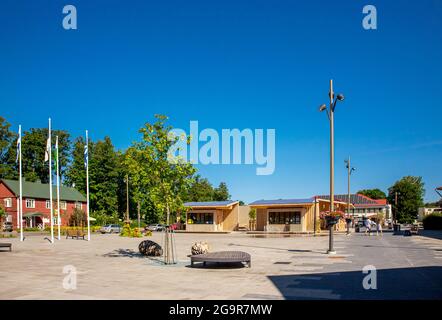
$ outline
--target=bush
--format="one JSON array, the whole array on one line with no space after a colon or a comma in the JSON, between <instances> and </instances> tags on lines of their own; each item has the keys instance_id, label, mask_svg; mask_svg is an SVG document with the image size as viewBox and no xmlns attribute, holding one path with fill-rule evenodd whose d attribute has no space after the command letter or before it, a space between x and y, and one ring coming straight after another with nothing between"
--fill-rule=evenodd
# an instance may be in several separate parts
<instances>
[{"instance_id":1,"label":"bush","mask_svg":"<svg viewBox=\"0 0 442 320\"><path fill-rule=\"evenodd\" d=\"M152 231L148 230L147 230L144 235L147 236L152 236Z\"/></svg>"},{"instance_id":2,"label":"bush","mask_svg":"<svg viewBox=\"0 0 442 320\"><path fill-rule=\"evenodd\" d=\"M66 235L68 229L69 230L80 230L87 231L87 227L77 227L65 226L61 226L60 231L61 235ZM99 226L90 226L91 233L98 232L101 227ZM58 226L54 226L54 234L57 235L58 233ZM49 232L50 232L50 226L46 226L44 230L44 231Z\"/></svg>"},{"instance_id":3,"label":"bush","mask_svg":"<svg viewBox=\"0 0 442 320\"><path fill-rule=\"evenodd\" d=\"M0 233L0 238L15 238L18 237L14 234L10 233L6 234Z\"/></svg>"},{"instance_id":4,"label":"bush","mask_svg":"<svg viewBox=\"0 0 442 320\"><path fill-rule=\"evenodd\" d=\"M432 214L425 216L423 220L423 226L425 230L442 230L442 213L432 213Z\"/></svg>"},{"instance_id":5,"label":"bush","mask_svg":"<svg viewBox=\"0 0 442 320\"><path fill-rule=\"evenodd\" d=\"M36 232L43 231L39 228L35 227L30 228L32 227L26 227L28 228L23 228L23 231L26 232Z\"/></svg>"},{"instance_id":6,"label":"bush","mask_svg":"<svg viewBox=\"0 0 442 320\"><path fill-rule=\"evenodd\" d=\"M130 225L131 224L126 223L123 227L122 232L121 230L120 236L125 237L134 237L138 238L143 236L141 232L141 229L137 228L132 229Z\"/></svg>"}]
</instances>

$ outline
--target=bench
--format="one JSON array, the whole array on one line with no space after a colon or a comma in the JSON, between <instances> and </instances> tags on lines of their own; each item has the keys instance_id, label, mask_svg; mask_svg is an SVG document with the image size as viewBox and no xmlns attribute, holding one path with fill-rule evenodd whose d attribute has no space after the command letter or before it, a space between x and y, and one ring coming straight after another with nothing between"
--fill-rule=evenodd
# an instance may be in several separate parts
<instances>
[{"instance_id":1,"label":"bench","mask_svg":"<svg viewBox=\"0 0 442 320\"><path fill-rule=\"evenodd\" d=\"M218 251L220 252L215 252L190 256L191 262L191 266L194 266L194 262L202 262L204 267L207 262L222 263L230 263L243 262L247 264L250 269L251 265L251 257L248 253L240 251Z\"/></svg>"},{"instance_id":2,"label":"bench","mask_svg":"<svg viewBox=\"0 0 442 320\"><path fill-rule=\"evenodd\" d=\"M12 250L12 244L10 243L0 243L0 248L8 248L10 253Z\"/></svg>"},{"instance_id":3,"label":"bench","mask_svg":"<svg viewBox=\"0 0 442 320\"><path fill-rule=\"evenodd\" d=\"M82 238L84 241L85 233L81 230L74 230L68 229L66 232L66 238L67 240L70 236L73 240L75 238L77 239Z\"/></svg>"}]
</instances>

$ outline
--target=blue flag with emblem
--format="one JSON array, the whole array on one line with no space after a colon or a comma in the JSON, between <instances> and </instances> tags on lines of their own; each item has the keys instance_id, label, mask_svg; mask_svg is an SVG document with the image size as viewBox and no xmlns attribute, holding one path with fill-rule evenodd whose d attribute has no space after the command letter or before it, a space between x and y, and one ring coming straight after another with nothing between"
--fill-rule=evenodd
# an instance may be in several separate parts
<instances>
[{"instance_id":1,"label":"blue flag with emblem","mask_svg":"<svg viewBox=\"0 0 442 320\"><path fill-rule=\"evenodd\" d=\"M88 165L88 147L87 142L84 147L84 163L86 169Z\"/></svg>"}]
</instances>

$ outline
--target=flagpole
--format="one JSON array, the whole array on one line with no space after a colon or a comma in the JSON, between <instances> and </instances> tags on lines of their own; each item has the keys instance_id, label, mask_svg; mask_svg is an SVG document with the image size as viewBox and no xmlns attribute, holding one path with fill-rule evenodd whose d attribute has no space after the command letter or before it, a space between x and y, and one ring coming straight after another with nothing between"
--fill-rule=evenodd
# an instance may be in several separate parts
<instances>
[{"instance_id":1,"label":"flagpole","mask_svg":"<svg viewBox=\"0 0 442 320\"><path fill-rule=\"evenodd\" d=\"M49 117L49 129L48 134L49 132L49 139L48 137L49 143L49 151L48 149L49 157L49 182L50 202L50 215L51 235L51 242L54 243L53 214L53 205L52 200L53 202L52 177L52 155L51 132L51 120Z\"/></svg>"},{"instance_id":2,"label":"flagpole","mask_svg":"<svg viewBox=\"0 0 442 320\"><path fill-rule=\"evenodd\" d=\"M61 232L60 228L61 224L60 219L60 185L59 166L59 153L58 136L56 136L56 166L57 182L56 180L57 186L57 215L58 235L58 240L61 240Z\"/></svg>"},{"instance_id":3,"label":"flagpole","mask_svg":"<svg viewBox=\"0 0 442 320\"><path fill-rule=\"evenodd\" d=\"M88 237L88 241L90 241L90 226L89 207L89 178L88 161L89 157L88 156L88 130L86 130L86 144L85 149L87 153L85 154L86 158L85 157L86 173L86 182L87 202L87 225Z\"/></svg>"},{"instance_id":4,"label":"flagpole","mask_svg":"<svg viewBox=\"0 0 442 320\"><path fill-rule=\"evenodd\" d=\"M20 241L24 241L23 230L23 212L22 208L23 204L22 199L22 162L21 133L21 125L19 125L19 142L20 140L19 147L19 194L20 192L19 199L19 204L18 208L19 210L20 228Z\"/></svg>"}]
</instances>

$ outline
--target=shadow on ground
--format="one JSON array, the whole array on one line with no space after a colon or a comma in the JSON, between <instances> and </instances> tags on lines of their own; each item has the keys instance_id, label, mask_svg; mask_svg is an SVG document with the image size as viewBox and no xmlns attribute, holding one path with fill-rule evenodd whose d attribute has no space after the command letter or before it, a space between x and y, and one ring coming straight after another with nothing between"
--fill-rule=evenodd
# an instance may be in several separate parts
<instances>
[{"instance_id":1,"label":"shadow on ground","mask_svg":"<svg viewBox=\"0 0 442 320\"><path fill-rule=\"evenodd\" d=\"M227 244L230 246L246 247L264 249L274 250L283 251L293 252L304 253L322 253L326 254L326 252L324 251L313 250L299 249L288 249L284 248L268 247L264 246L248 245L238 244L232 243Z\"/></svg>"},{"instance_id":2,"label":"shadow on ground","mask_svg":"<svg viewBox=\"0 0 442 320\"><path fill-rule=\"evenodd\" d=\"M438 266L430 266L428 267L402 268L377 270L377 289L365 290L363 286L363 279L368 275L359 271L294 275L268 276L268 277L278 289L285 299L294 300L340 299L345 300L416 300L423 299L438 300L442 299L442 267Z\"/></svg>"},{"instance_id":3,"label":"shadow on ground","mask_svg":"<svg viewBox=\"0 0 442 320\"><path fill-rule=\"evenodd\" d=\"M145 256L138 252L130 249L117 249L113 251L105 254L102 256L107 257L120 257L139 258L146 258Z\"/></svg>"},{"instance_id":4,"label":"shadow on ground","mask_svg":"<svg viewBox=\"0 0 442 320\"><path fill-rule=\"evenodd\" d=\"M419 230L419 236L431 238L435 239L442 240L442 230Z\"/></svg>"},{"instance_id":5,"label":"shadow on ground","mask_svg":"<svg viewBox=\"0 0 442 320\"><path fill-rule=\"evenodd\" d=\"M195 262L193 266L189 265L186 265L187 268L200 269L236 269L245 268L245 266L243 263L239 262L206 262L206 264L200 263Z\"/></svg>"}]
</instances>

